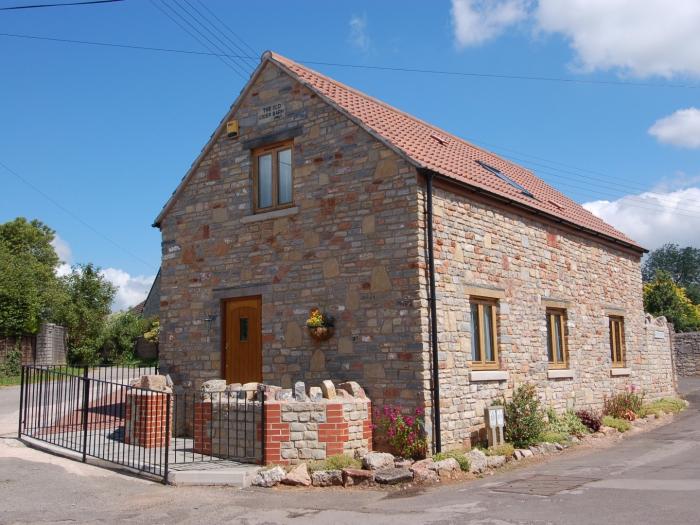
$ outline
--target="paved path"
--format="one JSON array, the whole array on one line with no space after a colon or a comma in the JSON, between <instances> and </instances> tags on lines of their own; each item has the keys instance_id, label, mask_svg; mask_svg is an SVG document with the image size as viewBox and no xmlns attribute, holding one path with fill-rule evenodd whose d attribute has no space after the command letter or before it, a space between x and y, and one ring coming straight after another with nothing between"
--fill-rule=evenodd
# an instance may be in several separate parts
<instances>
[{"instance_id":1,"label":"paved path","mask_svg":"<svg viewBox=\"0 0 700 525\"><path fill-rule=\"evenodd\" d=\"M20 386L13 386L11 387L0 387L0 436L12 435L16 435L17 431L19 410L19 400Z\"/></svg>"},{"instance_id":2,"label":"paved path","mask_svg":"<svg viewBox=\"0 0 700 525\"><path fill-rule=\"evenodd\" d=\"M700 379L683 383L692 406L666 426L622 440L616 447L595 451L583 450L573 451L538 465L502 473L477 481L408 492L376 490L338 490L251 489L240 491L223 488L181 488L167 487L27 449L12 439L0 440L0 523L178 523L244 523L248 525L286 523L310 525L335 523L368 524L454 523L497 524L551 523L562 524L692 524L700 522ZM556 484L584 484L548 497L508 492L508 483L534 476L558 476ZM533 488L540 489L550 485L546 483Z\"/></svg>"}]
</instances>

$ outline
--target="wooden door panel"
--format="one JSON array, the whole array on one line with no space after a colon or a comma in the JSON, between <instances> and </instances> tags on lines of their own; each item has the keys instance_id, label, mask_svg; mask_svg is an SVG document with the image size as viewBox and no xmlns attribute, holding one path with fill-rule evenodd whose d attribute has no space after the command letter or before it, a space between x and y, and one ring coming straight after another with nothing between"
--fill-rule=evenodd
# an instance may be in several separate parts
<instances>
[{"instance_id":1,"label":"wooden door panel","mask_svg":"<svg viewBox=\"0 0 700 525\"><path fill-rule=\"evenodd\" d=\"M261 325L261 299L257 298L235 299L226 301L225 306L224 350L225 354L225 377L228 383L262 382Z\"/></svg>"}]
</instances>

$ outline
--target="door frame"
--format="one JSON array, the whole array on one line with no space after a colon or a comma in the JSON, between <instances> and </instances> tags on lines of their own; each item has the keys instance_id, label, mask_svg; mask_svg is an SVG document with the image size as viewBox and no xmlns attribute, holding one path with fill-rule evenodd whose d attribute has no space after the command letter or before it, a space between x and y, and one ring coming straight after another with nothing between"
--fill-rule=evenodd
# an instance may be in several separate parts
<instances>
[{"instance_id":1,"label":"door frame","mask_svg":"<svg viewBox=\"0 0 700 525\"><path fill-rule=\"evenodd\" d=\"M226 309L227 303L232 302L256 299L259 305L258 313L259 313L260 340L261 366L260 376L262 377L263 358L262 349L263 344L262 337L262 294L256 294L254 295L249 295L224 298L220 300L220 314L221 322L220 335L221 373L221 379L226 380L227 371L226 358L226 343L227 321Z\"/></svg>"}]
</instances>

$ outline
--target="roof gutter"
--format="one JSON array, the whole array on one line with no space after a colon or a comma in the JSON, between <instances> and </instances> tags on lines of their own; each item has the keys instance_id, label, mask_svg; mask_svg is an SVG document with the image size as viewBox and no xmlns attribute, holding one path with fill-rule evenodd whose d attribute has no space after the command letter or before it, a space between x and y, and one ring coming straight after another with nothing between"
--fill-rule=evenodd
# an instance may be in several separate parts
<instances>
[{"instance_id":1,"label":"roof gutter","mask_svg":"<svg viewBox=\"0 0 700 525\"><path fill-rule=\"evenodd\" d=\"M432 405L433 427L433 450L435 454L441 452L441 427L440 404L440 393L438 347L437 304L436 293L435 274L433 228L433 182L434 172L427 170L420 170L426 178L426 216L425 220L426 226L428 258L430 322L432 369Z\"/></svg>"}]
</instances>

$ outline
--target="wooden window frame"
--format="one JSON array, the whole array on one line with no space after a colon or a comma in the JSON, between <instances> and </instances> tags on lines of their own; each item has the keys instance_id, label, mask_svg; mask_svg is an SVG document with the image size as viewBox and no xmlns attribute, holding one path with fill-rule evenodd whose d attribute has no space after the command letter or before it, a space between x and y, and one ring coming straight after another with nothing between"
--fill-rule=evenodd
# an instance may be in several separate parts
<instances>
[{"instance_id":1,"label":"wooden window frame","mask_svg":"<svg viewBox=\"0 0 700 525\"><path fill-rule=\"evenodd\" d=\"M614 368L625 368L626 364L626 347L625 338L624 317L611 315L609 318L609 326L610 346L612 366Z\"/></svg>"},{"instance_id":2,"label":"wooden window frame","mask_svg":"<svg viewBox=\"0 0 700 525\"><path fill-rule=\"evenodd\" d=\"M500 370L500 355L498 343L498 299L488 298L482 298L470 297L470 309L477 308L477 318L479 325L479 352L482 359L477 361L473 360L473 335L470 339L470 368L475 371L482 370ZM484 326L484 307L492 307L491 323L490 327L493 345L494 361L485 361L485 343L484 330L480 329ZM476 328L471 325L472 332ZM470 314L470 323L471 321L471 312Z\"/></svg>"},{"instance_id":3,"label":"wooden window frame","mask_svg":"<svg viewBox=\"0 0 700 525\"><path fill-rule=\"evenodd\" d=\"M548 365L550 369L569 369L569 363L568 335L566 309L558 308L546 308L546 320L548 344L547 348L552 350L552 359L549 358L549 351L548 354ZM561 343L562 349L563 361L559 360L556 354L556 334L555 325L558 323L562 339Z\"/></svg>"},{"instance_id":4,"label":"wooden window frame","mask_svg":"<svg viewBox=\"0 0 700 525\"><path fill-rule=\"evenodd\" d=\"M253 168L253 207L255 213L261 213L293 207L295 199L294 182L294 157L293 140L286 140L254 149L252 150ZM271 154L272 160L271 166L272 168L272 205L265 207L259 207L259 157L267 154ZM279 165L278 156L279 152L290 149L290 162L292 170L291 201L287 203L279 204Z\"/></svg>"}]
</instances>

